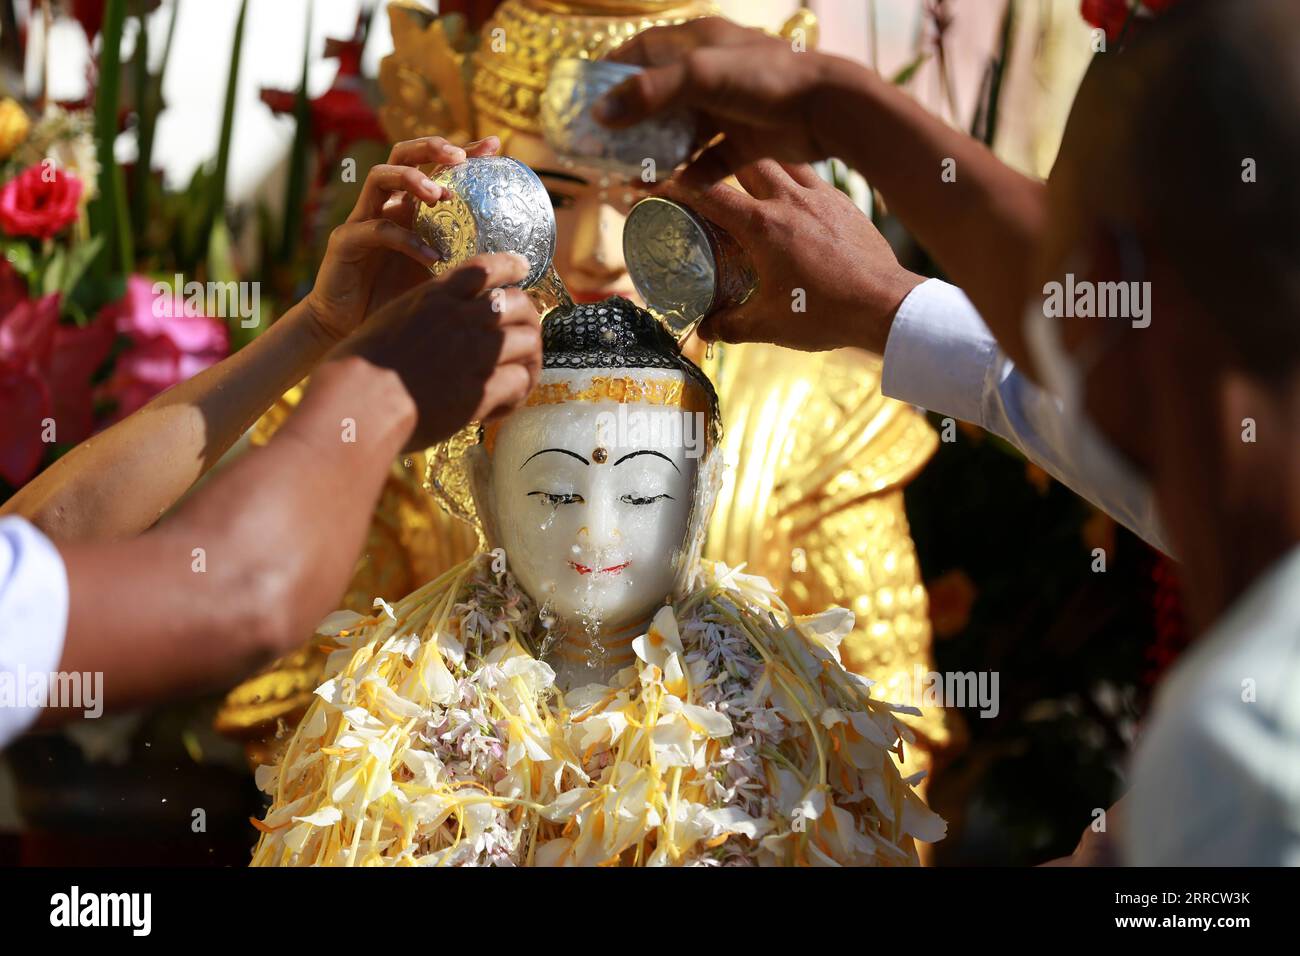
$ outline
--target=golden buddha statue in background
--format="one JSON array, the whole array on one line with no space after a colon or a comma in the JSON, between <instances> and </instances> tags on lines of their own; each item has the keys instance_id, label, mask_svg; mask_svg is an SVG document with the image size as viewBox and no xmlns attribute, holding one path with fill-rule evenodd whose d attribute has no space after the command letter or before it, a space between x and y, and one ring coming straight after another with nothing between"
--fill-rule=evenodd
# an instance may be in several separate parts
<instances>
[{"instance_id":1,"label":"golden buddha statue in background","mask_svg":"<svg viewBox=\"0 0 1300 956\"><path fill-rule=\"evenodd\" d=\"M938 440L919 412L880 395L880 359L856 350L809 354L762 345L719 346L701 363L718 391L724 424L723 453L728 472L708 530L704 556L769 578L797 613L815 613L835 604L854 610L858 624L842 645L845 664L878 680L881 698L909 703L916 669L932 671L929 612L904 509L902 488L934 452ZM393 142L437 133L456 143L499 135L503 151L534 168L552 196L558 227L555 267L576 302L595 302L617 293L636 298L622 256L622 222L639 196L629 187L611 185L558 161L539 132L538 103L552 62L565 57L597 58L645 28L718 12L707 0L504 0L476 37L460 17L440 18L414 3L395 0L388 7L395 49L380 65L381 121ZM423 455L396 462L378 507L345 606L368 614L373 595L404 595L474 553L474 532L442 511L422 488ZM251 741L254 759L265 759L275 735L299 717L321 679L325 657L310 645L232 691L218 717L218 729ZM905 753L904 775L929 768L929 749L948 740L943 711L927 707L922 718L906 718L921 746ZM292 392L258 424L254 441L266 439L297 399ZM816 32L803 10L789 23Z\"/></svg>"}]
</instances>

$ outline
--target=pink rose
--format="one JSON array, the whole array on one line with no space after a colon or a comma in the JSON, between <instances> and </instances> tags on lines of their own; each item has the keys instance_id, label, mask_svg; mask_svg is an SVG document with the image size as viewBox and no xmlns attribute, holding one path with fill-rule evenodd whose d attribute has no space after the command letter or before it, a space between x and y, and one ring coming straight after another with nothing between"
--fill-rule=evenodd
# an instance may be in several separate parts
<instances>
[{"instance_id":1,"label":"pink rose","mask_svg":"<svg viewBox=\"0 0 1300 956\"><path fill-rule=\"evenodd\" d=\"M110 316L114 329L131 340L130 347L118 357L113 374L104 387L104 395L116 402L115 420L125 417L171 386L187 379L224 358L229 353L229 336L225 325L219 320L204 316L176 315L170 295L156 297L153 293L153 282L143 275L128 278L127 292L122 300L107 307L102 314Z\"/></svg>"},{"instance_id":2,"label":"pink rose","mask_svg":"<svg viewBox=\"0 0 1300 956\"><path fill-rule=\"evenodd\" d=\"M52 237L74 222L79 216L79 202L82 192L82 183L73 175L56 167L39 164L30 167L7 182L0 189L0 229L12 236Z\"/></svg>"}]
</instances>

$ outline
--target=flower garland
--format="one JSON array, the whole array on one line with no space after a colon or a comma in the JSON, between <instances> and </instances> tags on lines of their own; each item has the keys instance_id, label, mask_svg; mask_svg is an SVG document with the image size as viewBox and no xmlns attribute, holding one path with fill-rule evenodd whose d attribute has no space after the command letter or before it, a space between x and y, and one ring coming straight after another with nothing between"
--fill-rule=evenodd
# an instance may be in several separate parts
<instances>
[{"instance_id":1,"label":"flower garland","mask_svg":"<svg viewBox=\"0 0 1300 956\"><path fill-rule=\"evenodd\" d=\"M323 622L320 633L333 642L324 682L277 765L258 768L258 786L274 796L253 859L253 865L542 865L791 864L909 865L918 862L913 839L938 840L946 828L903 779L891 757L912 737L893 712L914 712L870 698L870 682L841 667L837 644L852 627L852 614L840 609L796 620L764 579L705 561L689 597L659 611L649 629L632 643L638 659L609 682L559 692L551 667L526 651L537 615L510 575L493 573L490 556L477 557L368 617L342 611Z\"/></svg>"}]
</instances>

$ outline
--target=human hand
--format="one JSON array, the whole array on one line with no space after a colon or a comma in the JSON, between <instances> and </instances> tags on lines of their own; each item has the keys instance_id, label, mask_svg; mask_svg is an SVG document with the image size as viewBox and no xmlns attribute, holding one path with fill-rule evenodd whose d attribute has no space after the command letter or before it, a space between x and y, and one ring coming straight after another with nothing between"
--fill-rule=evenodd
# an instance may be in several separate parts
<instances>
[{"instance_id":1,"label":"human hand","mask_svg":"<svg viewBox=\"0 0 1300 956\"><path fill-rule=\"evenodd\" d=\"M1105 867L1121 865L1121 855L1116 828L1123 817L1123 806L1125 798L1121 798L1102 816L1105 826L1099 830L1094 828L1095 822L1085 828L1075 849L1071 854L1038 864L1044 867Z\"/></svg>"},{"instance_id":2,"label":"human hand","mask_svg":"<svg viewBox=\"0 0 1300 956\"><path fill-rule=\"evenodd\" d=\"M523 280L530 266L524 257L511 253L477 255L456 269L407 291L382 309L331 353L329 361L357 356L397 374L417 407L418 420L408 448L424 448L447 438L469 422L487 420L506 414L526 398L536 382L541 370L541 333L536 310L522 289L501 287Z\"/></svg>"},{"instance_id":3,"label":"human hand","mask_svg":"<svg viewBox=\"0 0 1300 956\"><path fill-rule=\"evenodd\" d=\"M417 168L426 164L455 165L470 157L493 155L500 145L496 137L489 137L461 148L439 137L427 137L395 144L386 163L371 167L356 204L346 221L333 230L313 288L304 301L310 314L331 339L340 340L352 332L365 318L429 277L429 267L439 260L439 254L413 231L414 218L419 202L434 203L444 198L444 190Z\"/></svg>"},{"instance_id":4,"label":"human hand","mask_svg":"<svg viewBox=\"0 0 1300 956\"><path fill-rule=\"evenodd\" d=\"M848 197L819 177L811 167L760 160L735 172L745 192L720 181L700 188L689 175L666 182L657 194L683 203L730 233L752 262L758 277L757 291L743 304L709 315L696 331L705 340L768 342L809 352L854 345L882 354L896 309L923 278L904 269L872 222Z\"/></svg>"},{"instance_id":5,"label":"human hand","mask_svg":"<svg viewBox=\"0 0 1300 956\"><path fill-rule=\"evenodd\" d=\"M704 153L725 147L733 165L743 165L765 157L790 162L803 162L826 158L830 152L818 139L816 127L820 92L847 63L815 52L796 52L788 41L717 18L699 18L682 24L649 29L612 51L607 59L646 67L645 73L629 78L595 105L594 116L615 129L630 126L662 111L682 107L693 110L704 120L703 139L724 133L724 141Z\"/></svg>"}]
</instances>

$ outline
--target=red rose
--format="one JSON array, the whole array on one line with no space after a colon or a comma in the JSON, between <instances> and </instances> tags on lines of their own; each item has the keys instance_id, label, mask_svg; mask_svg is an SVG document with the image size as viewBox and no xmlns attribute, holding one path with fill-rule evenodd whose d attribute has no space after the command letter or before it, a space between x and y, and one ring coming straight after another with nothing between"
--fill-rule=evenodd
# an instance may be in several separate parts
<instances>
[{"instance_id":1,"label":"red rose","mask_svg":"<svg viewBox=\"0 0 1300 956\"><path fill-rule=\"evenodd\" d=\"M52 165L48 166L42 163L30 167L4 184L0 191L0 228L9 235L51 238L75 221L79 215L79 202L83 188L82 184L75 176Z\"/></svg>"},{"instance_id":2,"label":"red rose","mask_svg":"<svg viewBox=\"0 0 1300 956\"><path fill-rule=\"evenodd\" d=\"M1104 30L1108 41L1113 42L1119 38L1130 15L1131 7L1129 0L1083 0L1081 11L1083 18L1094 26Z\"/></svg>"},{"instance_id":3,"label":"red rose","mask_svg":"<svg viewBox=\"0 0 1300 956\"><path fill-rule=\"evenodd\" d=\"M1120 37L1133 12L1133 0L1082 0L1081 12L1084 19L1095 26L1103 29L1109 41L1114 42ZM1138 13L1158 16L1166 12L1177 4L1180 0L1142 0Z\"/></svg>"}]
</instances>

